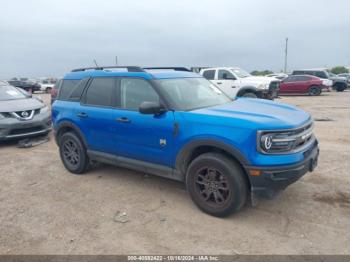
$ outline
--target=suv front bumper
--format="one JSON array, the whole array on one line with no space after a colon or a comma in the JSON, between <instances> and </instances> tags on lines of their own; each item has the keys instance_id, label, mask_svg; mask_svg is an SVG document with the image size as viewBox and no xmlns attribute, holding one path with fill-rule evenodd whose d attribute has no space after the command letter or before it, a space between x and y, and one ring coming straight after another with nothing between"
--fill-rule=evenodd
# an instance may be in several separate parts
<instances>
[{"instance_id":1,"label":"suv front bumper","mask_svg":"<svg viewBox=\"0 0 350 262\"><path fill-rule=\"evenodd\" d=\"M275 195L280 191L285 189L289 185L295 182L305 174L308 172L312 172L316 167L318 162L319 150L317 141L316 140L312 147L304 153L304 160L298 163L291 165L271 167L260 167L250 166L245 168L250 172L251 170L260 171L260 176L254 176L250 175L251 187L252 199L253 205L255 197L264 197L271 198Z\"/></svg>"},{"instance_id":2,"label":"suv front bumper","mask_svg":"<svg viewBox=\"0 0 350 262\"><path fill-rule=\"evenodd\" d=\"M47 113L41 114L41 113L36 115L30 120L22 121L15 118L7 118L1 119L0 124L0 141L5 140L9 140L46 134L52 129L52 125L50 113L48 111Z\"/></svg>"}]
</instances>

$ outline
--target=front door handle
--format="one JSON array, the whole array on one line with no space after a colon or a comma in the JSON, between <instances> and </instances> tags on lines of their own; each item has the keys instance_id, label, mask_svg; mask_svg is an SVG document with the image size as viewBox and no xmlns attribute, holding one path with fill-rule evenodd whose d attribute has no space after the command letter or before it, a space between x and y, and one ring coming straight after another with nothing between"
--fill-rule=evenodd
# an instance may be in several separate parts
<instances>
[{"instance_id":1,"label":"front door handle","mask_svg":"<svg viewBox=\"0 0 350 262\"><path fill-rule=\"evenodd\" d=\"M218 85L221 85L223 83L221 82L217 82Z\"/></svg>"},{"instance_id":2,"label":"front door handle","mask_svg":"<svg viewBox=\"0 0 350 262\"><path fill-rule=\"evenodd\" d=\"M81 112L77 114L78 117L83 118L87 118L88 116L88 114L84 112Z\"/></svg>"},{"instance_id":3,"label":"front door handle","mask_svg":"<svg viewBox=\"0 0 350 262\"><path fill-rule=\"evenodd\" d=\"M122 123L130 123L131 121L131 120L125 117L120 117L122 118L119 118L115 121Z\"/></svg>"}]
</instances>

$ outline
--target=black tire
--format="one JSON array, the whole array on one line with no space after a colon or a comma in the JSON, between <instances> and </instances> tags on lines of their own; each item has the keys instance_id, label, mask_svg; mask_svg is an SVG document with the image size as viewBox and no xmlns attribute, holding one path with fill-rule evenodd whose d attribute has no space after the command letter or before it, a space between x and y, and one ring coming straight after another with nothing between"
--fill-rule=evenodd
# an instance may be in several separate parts
<instances>
[{"instance_id":1,"label":"black tire","mask_svg":"<svg viewBox=\"0 0 350 262\"><path fill-rule=\"evenodd\" d=\"M59 146L60 156L63 163L66 169L72 173L77 174L82 174L86 172L89 168L89 159L86 152L86 149L83 144L79 137L73 132L67 132L62 135L59 140Z\"/></svg>"},{"instance_id":2,"label":"black tire","mask_svg":"<svg viewBox=\"0 0 350 262\"><path fill-rule=\"evenodd\" d=\"M334 85L336 86L334 86L337 92L343 92L346 88L346 84L338 83L336 84Z\"/></svg>"},{"instance_id":3,"label":"black tire","mask_svg":"<svg viewBox=\"0 0 350 262\"><path fill-rule=\"evenodd\" d=\"M244 205L247 199L248 187L243 171L238 163L222 154L216 153L206 153L201 155L192 161L187 170L186 179L186 183L187 189L194 203L204 212L214 216L221 217L227 216L240 210Z\"/></svg>"},{"instance_id":4,"label":"black tire","mask_svg":"<svg viewBox=\"0 0 350 262\"><path fill-rule=\"evenodd\" d=\"M247 92L245 93L240 97L253 98L258 98L258 97L255 93L251 92Z\"/></svg>"},{"instance_id":5,"label":"black tire","mask_svg":"<svg viewBox=\"0 0 350 262\"><path fill-rule=\"evenodd\" d=\"M47 87L45 91L47 93L51 93L52 88L51 87Z\"/></svg>"},{"instance_id":6,"label":"black tire","mask_svg":"<svg viewBox=\"0 0 350 262\"><path fill-rule=\"evenodd\" d=\"M317 96L321 94L322 93L322 89L318 86L311 86L308 90L308 94L311 96Z\"/></svg>"}]
</instances>

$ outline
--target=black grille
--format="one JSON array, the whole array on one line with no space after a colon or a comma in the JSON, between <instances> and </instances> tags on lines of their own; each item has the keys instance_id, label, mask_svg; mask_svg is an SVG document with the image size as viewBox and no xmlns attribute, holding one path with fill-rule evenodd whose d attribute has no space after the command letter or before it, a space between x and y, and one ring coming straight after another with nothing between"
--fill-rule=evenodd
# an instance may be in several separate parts
<instances>
[{"instance_id":1,"label":"black grille","mask_svg":"<svg viewBox=\"0 0 350 262\"><path fill-rule=\"evenodd\" d=\"M315 137L313 133L313 123L310 121L309 123L301 127L293 129L287 130L264 131L260 132L259 139L262 139L262 141L266 141L266 139L269 135L271 137L272 141L271 145L269 149L265 151L262 149L265 153L272 154L283 153L287 153L298 152L306 148L314 141L315 141Z\"/></svg>"},{"instance_id":2,"label":"black grille","mask_svg":"<svg viewBox=\"0 0 350 262\"><path fill-rule=\"evenodd\" d=\"M281 81L271 81L269 86L269 90L272 91L279 90L280 82Z\"/></svg>"},{"instance_id":3,"label":"black grille","mask_svg":"<svg viewBox=\"0 0 350 262\"><path fill-rule=\"evenodd\" d=\"M36 126L38 127L23 128L19 129L13 129L10 133L10 135L18 135L30 133L35 132L41 131L44 129L40 126Z\"/></svg>"}]
</instances>

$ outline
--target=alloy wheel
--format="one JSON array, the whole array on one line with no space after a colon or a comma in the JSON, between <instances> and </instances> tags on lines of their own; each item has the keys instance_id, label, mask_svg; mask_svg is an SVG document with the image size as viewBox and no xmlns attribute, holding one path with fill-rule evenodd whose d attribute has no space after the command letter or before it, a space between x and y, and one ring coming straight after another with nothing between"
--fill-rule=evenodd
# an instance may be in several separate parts
<instances>
[{"instance_id":1,"label":"alloy wheel","mask_svg":"<svg viewBox=\"0 0 350 262\"><path fill-rule=\"evenodd\" d=\"M224 205L230 197L231 194L229 185L227 180L225 176L218 170L214 168L210 167L205 167L198 171L195 176L195 185L196 191L201 200L207 204L214 207L218 207Z\"/></svg>"}]
</instances>

